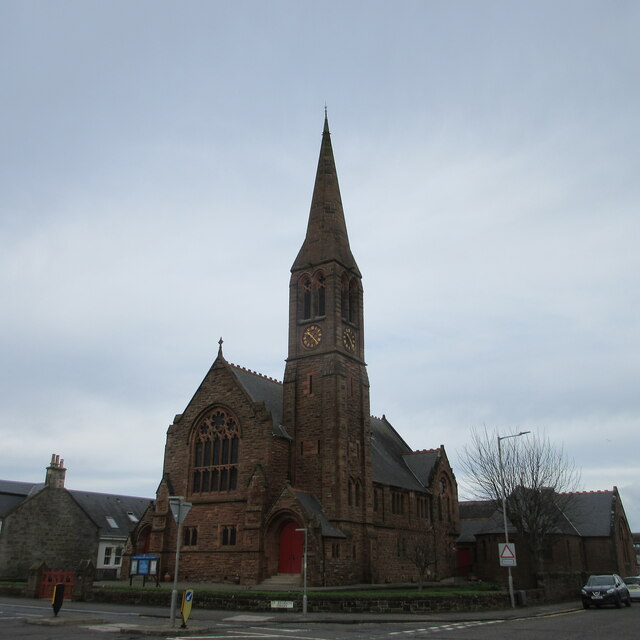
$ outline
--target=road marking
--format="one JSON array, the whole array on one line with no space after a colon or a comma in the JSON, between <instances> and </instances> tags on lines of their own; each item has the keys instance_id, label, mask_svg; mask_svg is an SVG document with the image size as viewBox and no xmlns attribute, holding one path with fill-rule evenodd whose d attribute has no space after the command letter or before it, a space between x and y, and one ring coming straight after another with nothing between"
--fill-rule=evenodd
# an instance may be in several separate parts
<instances>
[{"instance_id":1,"label":"road marking","mask_svg":"<svg viewBox=\"0 0 640 640\"><path fill-rule=\"evenodd\" d=\"M273 619L273 616L252 615L246 614L241 614L229 617L223 619L225 620L235 621L254 622L265 622Z\"/></svg>"},{"instance_id":2,"label":"road marking","mask_svg":"<svg viewBox=\"0 0 640 640\"><path fill-rule=\"evenodd\" d=\"M89 630L103 632L118 633L122 630L138 629L141 625L134 624L112 623L107 624L95 625L81 625L80 628L84 628Z\"/></svg>"},{"instance_id":3,"label":"road marking","mask_svg":"<svg viewBox=\"0 0 640 640\"><path fill-rule=\"evenodd\" d=\"M286 628L278 627L278 632L289 633L302 632L303 630L304 629L298 628L288 629ZM271 627L251 627L251 629L268 631L272 632L275 630Z\"/></svg>"},{"instance_id":4,"label":"road marking","mask_svg":"<svg viewBox=\"0 0 640 640\"><path fill-rule=\"evenodd\" d=\"M419 633L428 633L459 630L472 627L506 622L506 620L490 620L488 621L473 621L443 624L425 628L421 628L402 631L392 632L389 634L390 636L401 635L409 635Z\"/></svg>"},{"instance_id":5,"label":"road marking","mask_svg":"<svg viewBox=\"0 0 640 640\"><path fill-rule=\"evenodd\" d=\"M279 630L274 633L255 633L244 631L235 631L231 630L225 635L195 635L187 636L167 637L166 640L228 640L233 637L236 640L252 640L256 638L283 639L306 640L327 640L326 637L281 635Z\"/></svg>"}]
</instances>

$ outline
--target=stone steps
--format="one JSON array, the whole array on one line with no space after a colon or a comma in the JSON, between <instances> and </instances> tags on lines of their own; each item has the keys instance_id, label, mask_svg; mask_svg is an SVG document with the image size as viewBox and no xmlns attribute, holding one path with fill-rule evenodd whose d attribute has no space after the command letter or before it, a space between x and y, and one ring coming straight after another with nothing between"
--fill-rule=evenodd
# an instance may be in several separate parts
<instances>
[{"instance_id":1,"label":"stone steps","mask_svg":"<svg viewBox=\"0 0 640 640\"><path fill-rule=\"evenodd\" d=\"M301 584L301 574L288 574L280 573L264 580L260 585L261 587L280 588L299 588Z\"/></svg>"}]
</instances>

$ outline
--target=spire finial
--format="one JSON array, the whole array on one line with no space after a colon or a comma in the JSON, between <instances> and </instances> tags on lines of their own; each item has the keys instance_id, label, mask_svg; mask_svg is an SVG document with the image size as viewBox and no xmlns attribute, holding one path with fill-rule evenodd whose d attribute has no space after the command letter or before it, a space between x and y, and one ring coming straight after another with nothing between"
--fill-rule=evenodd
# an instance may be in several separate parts
<instances>
[{"instance_id":1,"label":"spire finial","mask_svg":"<svg viewBox=\"0 0 640 640\"><path fill-rule=\"evenodd\" d=\"M221 336L218 342L219 346L218 356L222 356L222 346L224 341L223 340Z\"/></svg>"}]
</instances>

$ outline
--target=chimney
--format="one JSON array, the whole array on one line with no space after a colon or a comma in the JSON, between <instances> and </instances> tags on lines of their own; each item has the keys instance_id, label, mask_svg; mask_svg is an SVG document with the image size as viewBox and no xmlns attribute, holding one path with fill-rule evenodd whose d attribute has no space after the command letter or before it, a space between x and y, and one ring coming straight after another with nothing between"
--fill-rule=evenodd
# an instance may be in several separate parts
<instances>
[{"instance_id":1,"label":"chimney","mask_svg":"<svg viewBox=\"0 0 640 640\"><path fill-rule=\"evenodd\" d=\"M55 488L64 488L66 471L64 467L64 460L60 459L60 456L56 454L52 454L50 465L47 467L46 472L45 485Z\"/></svg>"}]
</instances>

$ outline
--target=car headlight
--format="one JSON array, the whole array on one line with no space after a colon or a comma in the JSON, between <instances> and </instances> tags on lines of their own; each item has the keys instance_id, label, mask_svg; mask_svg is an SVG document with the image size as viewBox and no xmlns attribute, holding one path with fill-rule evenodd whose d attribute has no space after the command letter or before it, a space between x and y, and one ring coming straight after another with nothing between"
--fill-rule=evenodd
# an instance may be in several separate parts
<instances>
[{"instance_id":1,"label":"car headlight","mask_svg":"<svg viewBox=\"0 0 640 640\"><path fill-rule=\"evenodd\" d=\"M607 590L607 594L610 594L615 592L615 588L611 588Z\"/></svg>"},{"instance_id":2,"label":"car headlight","mask_svg":"<svg viewBox=\"0 0 640 640\"><path fill-rule=\"evenodd\" d=\"M582 595L587 595L587 593L585 589L583 588L581 591Z\"/></svg>"}]
</instances>

